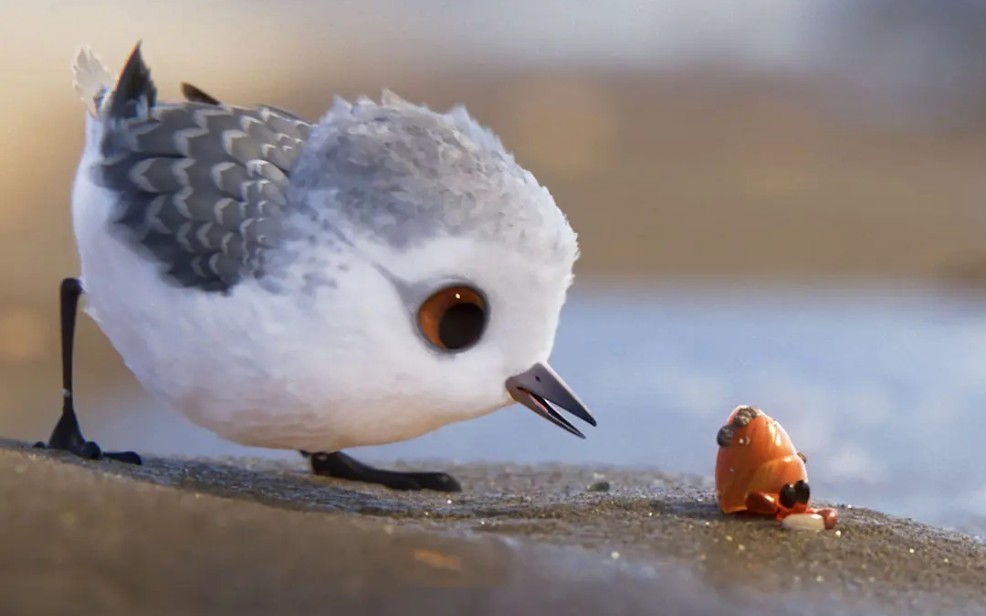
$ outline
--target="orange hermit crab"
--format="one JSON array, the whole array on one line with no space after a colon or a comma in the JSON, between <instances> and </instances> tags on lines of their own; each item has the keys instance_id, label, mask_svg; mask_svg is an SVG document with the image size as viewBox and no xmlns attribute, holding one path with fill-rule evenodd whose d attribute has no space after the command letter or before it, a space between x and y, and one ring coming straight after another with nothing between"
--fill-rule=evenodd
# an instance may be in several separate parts
<instances>
[{"instance_id":1,"label":"orange hermit crab","mask_svg":"<svg viewBox=\"0 0 986 616\"><path fill-rule=\"evenodd\" d=\"M779 423L758 409L748 406L738 406L730 415L725 426L721 427L717 435L718 451L715 473L716 494L721 511L726 514L743 512L772 516L781 521L793 514L807 514L806 528L811 526L811 520L815 520L826 528L833 528L837 520L837 511L828 508L817 510L808 507L810 492L807 480L806 457L796 449L791 439Z\"/></svg>"}]
</instances>

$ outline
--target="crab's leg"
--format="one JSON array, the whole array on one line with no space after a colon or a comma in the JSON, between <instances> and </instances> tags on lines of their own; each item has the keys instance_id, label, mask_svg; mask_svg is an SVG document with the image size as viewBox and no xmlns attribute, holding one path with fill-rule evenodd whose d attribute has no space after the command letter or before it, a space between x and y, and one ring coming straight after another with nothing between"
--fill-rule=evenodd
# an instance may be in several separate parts
<instances>
[{"instance_id":1,"label":"crab's leg","mask_svg":"<svg viewBox=\"0 0 986 616\"><path fill-rule=\"evenodd\" d=\"M748 493L745 504L748 512L763 515L776 515L779 511L779 507L777 502L773 496L757 491Z\"/></svg>"}]
</instances>

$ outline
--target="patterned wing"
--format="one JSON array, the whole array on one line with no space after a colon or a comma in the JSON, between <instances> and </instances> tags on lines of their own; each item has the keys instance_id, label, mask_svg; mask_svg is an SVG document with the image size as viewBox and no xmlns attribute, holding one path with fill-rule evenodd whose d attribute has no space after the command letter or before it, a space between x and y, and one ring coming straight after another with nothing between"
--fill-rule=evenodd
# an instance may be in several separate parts
<instances>
[{"instance_id":1,"label":"patterned wing","mask_svg":"<svg viewBox=\"0 0 986 616\"><path fill-rule=\"evenodd\" d=\"M179 284L214 291L226 291L245 276L262 276L264 251L278 243L285 206L288 175L312 129L310 124L284 111L265 106L247 109L227 106L198 89L184 91L189 102L157 104L155 88L137 47L131 56L107 104L102 152L104 158L98 172L100 183L121 195L122 210L115 224L132 240L164 264L167 276Z\"/></svg>"}]
</instances>

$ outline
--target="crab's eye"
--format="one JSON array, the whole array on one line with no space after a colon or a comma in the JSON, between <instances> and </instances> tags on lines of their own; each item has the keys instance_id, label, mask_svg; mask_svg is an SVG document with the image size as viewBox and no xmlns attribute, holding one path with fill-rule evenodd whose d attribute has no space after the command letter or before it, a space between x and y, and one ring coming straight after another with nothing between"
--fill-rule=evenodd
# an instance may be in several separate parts
<instances>
[{"instance_id":1,"label":"crab's eye","mask_svg":"<svg viewBox=\"0 0 986 616\"><path fill-rule=\"evenodd\" d=\"M799 480L794 485L795 498L796 502L807 505L810 499L810 488L808 483L803 480Z\"/></svg>"},{"instance_id":2,"label":"crab's eye","mask_svg":"<svg viewBox=\"0 0 986 616\"><path fill-rule=\"evenodd\" d=\"M781 505L789 510L794 507L797 501L797 494L795 486L791 484L786 484L781 489L779 493L779 500Z\"/></svg>"},{"instance_id":3,"label":"crab's eye","mask_svg":"<svg viewBox=\"0 0 986 616\"><path fill-rule=\"evenodd\" d=\"M431 345L443 351L459 351L472 346L482 337L487 321L487 307L485 299L478 291L467 286L449 286L436 292L423 302L418 311L418 325L422 334Z\"/></svg>"}]
</instances>

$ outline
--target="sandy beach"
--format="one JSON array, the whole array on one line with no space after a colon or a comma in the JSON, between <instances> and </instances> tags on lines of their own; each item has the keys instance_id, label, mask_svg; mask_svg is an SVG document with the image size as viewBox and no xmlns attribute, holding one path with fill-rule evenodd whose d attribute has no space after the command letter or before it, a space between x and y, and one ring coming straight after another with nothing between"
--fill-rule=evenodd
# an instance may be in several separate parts
<instances>
[{"instance_id":1,"label":"sandy beach","mask_svg":"<svg viewBox=\"0 0 986 616\"><path fill-rule=\"evenodd\" d=\"M485 614L554 609L593 614L649 613L678 614L731 613L986 613L986 547L975 539L839 503L839 532L795 533L769 521L720 516L707 479L628 469L464 465L451 468L465 488L461 494L407 493L308 476L303 464L250 460L188 460L151 458L138 468L110 462L92 463L33 449L25 442L0 442L0 567L0 611L7 615L63 613L83 607L91 613L196 614L334 613Z\"/></svg>"}]
</instances>

